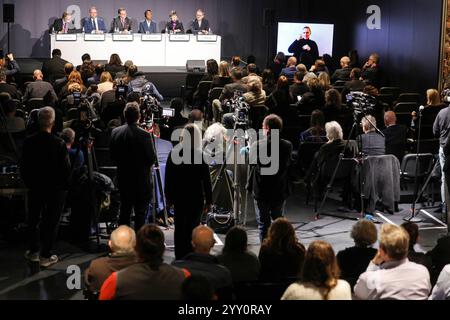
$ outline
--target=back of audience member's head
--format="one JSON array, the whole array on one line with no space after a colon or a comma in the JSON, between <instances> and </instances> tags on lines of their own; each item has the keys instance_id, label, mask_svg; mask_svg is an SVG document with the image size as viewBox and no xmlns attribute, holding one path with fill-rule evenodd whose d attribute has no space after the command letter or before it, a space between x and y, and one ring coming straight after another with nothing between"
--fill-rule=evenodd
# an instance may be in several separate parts
<instances>
[{"instance_id":1,"label":"back of audience member's head","mask_svg":"<svg viewBox=\"0 0 450 320\"><path fill-rule=\"evenodd\" d=\"M250 63L252 64L247 65L247 68L248 74L256 74L257 72L257 68L256 64Z\"/></svg>"},{"instance_id":2,"label":"back of audience member's head","mask_svg":"<svg viewBox=\"0 0 450 320\"><path fill-rule=\"evenodd\" d=\"M128 124L135 124L139 121L140 117L140 108L138 103L134 102L131 102L127 103L125 108L124 111L124 116Z\"/></svg>"},{"instance_id":3,"label":"back of audience member's head","mask_svg":"<svg viewBox=\"0 0 450 320\"><path fill-rule=\"evenodd\" d=\"M214 289L209 280L204 277L200 275L192 275L185 279L182 285L181 292L182 290L182 299L188 301L209 301L214 299Z\"/></svg>"},{"instance_id":4,"label":"back of audience member's head","mask_svg":"<svg viewBox=\"0 0 450 320\"><path fill-rule=\"evenodd\" d=\"M296 67L297 63L297 58L295 57L290 57L287 62L287 67Z\"/></svg>"},{"instance_id":5,"label":"back of audience member's head","mask_svg":"<svg viewBox=\"0 0 450 320\"><path fill-rule=\"evenodd\" d=\"M114 82L113 81L111 74L108 72L104 72L102 73L101 74L100 79L100 83L110 82Z\"/></svg>"},{"instance_id":6,"label":"back of audience member's head","mask_svg":"<svg viewBox=\"0 0 450 320\"><path fill-rule=\"evenodd\" d=\"M82 55L82 62L84 63L86 61L91 61L91 58L90 54L86 54L88 53Z\"/></svg>"},{"instance_id":7,"label":"back of audience member's head","mask_svg":"<svg viewBox=\"0 0 450 320\"><path fill-rule=\"evenodd\" d=\"M310 244L307 250L302 274L302 283L311 284L324 290L322 292L324 300L329 300L329 295L332 289L337 286L340 274L340 271L334 251L331 245L324 241L315 241Z\"/></svg>"},{"instance_id":8,"label":"back of audience member's head","mask_svg":"<svg viewBox=\"0 0 450 320\"><path fill-rule=\"evenodd\" d=\"M62 55L62 53L60 49L54 49L52 52L52 57L61 57Z\"/></svg>"},{"instance_id":9,"label":"back of audience member's head","mask_svg":"<svg viewBox=\"0 0 450 320\"><path fill-rule=\"evenodd\" d=\"M310 124L312 128L324 128L325 122L325 118L324 114L321 110L317 109L312 112L311 117Z\"/></svg>"},{"instance_id":10,"label":"back of audience member's head","mask_svg":"<svg viewBox=\"0 0 450 320\"><path fill-rule=\"evenodd\" d=\"M264 69L261 75L263 83L265 84L268 83L273 83L274 79L274 76L272 70L268 69Z\"/></svg>"},{"instance_id":11,"label":"back of audience member's head","mask_svg":"<svg viewBox=\"0 0 450 320\"><path fill-rule=\"evenodd\" d=\"M109 242L109 246L112 252L118 254L129 254L135 252L136 242L136 234L134 230L127 226L123 225L115 229L111 234Z\"/></svg>"},{"instance_id":12,"label":"back of audience member's head","mask_svg":"<svg viewBox=\"0 0 450 320\"><path fill-rule=\"evenodd\" d=\"M174 109L176 114L180 114L182 112L183 108L183 100L180 98L175 98L171 100L170 106L173 110Z\"/></svg>"},{"instance_id":13,"label":"back of audience member's head","mask_svg":"<svg viewBox=\"0 0 450 320\"><path fill-rule=\"evenodd\" d=\"M277 90L279 90L288 89L289 85L289 81L286 76L280 76L277 82Z\"/></svg>"},{"instance_id":14,"label":"back of audience member's head","mask_svg":"<svg viewBox=\"0 0 450 320\"><path fill-rule=\"evenodd\" d=\"M38 121L39 125L42 130L49 129L53 127L55 120L55 112L53 108L49 107L44 107L39 110L38 115Z\"/></svg>"},{"instance_id":15,"label":"back of audience member's head","mask_svg":"<svg viewBox=\"0 0 450 320\"><path fill-rule=\"evenodd\" d=\"M101 75L105 70L105 66L101 64L96 64L95 67L95 73L97 76L101 76Z\"/></svg>"},{"instance_id":16,"label":"back of audience member's head","mask_svg":"<svg viewBox=\"0 0 450 320\"><path fill-rule=\"evenodd\" d=\"M242 253L247 251L247 234L245 230L239 227L233 227L233 228L229 230L226 236L225 243L225 245L223 249L223 253Z\"/></svg>"},{"instance_id":17,"label":"back of audience member's head","mask_svg":"<svg viewBox=\"0 0 450 320\"><path fill-rule=\"evenodd\" d=\"M199 127L194 123L188 123L183 129L181 132L180 143L179 145L183 148L187 149L189 148L192 150L200 150L202 146L202 133Z\"/></svg>"},{"instance_id":18,"label":"back of audience member's head","mask_svg":"<svg viewBox=\"0 0 450 320\"><path fill-rule=\"evenodd\" d=\"M264 120L263 121L263 125L269 129L270 130L277 130L282 131L283 127L283 121L280 116L273 114L269 114L271 115L266 116Z\"/></svg>"},{"instance_id":19,"label":"back of audience member's head","mask_svg":"<svg viewBox=\"0 0 450 320\"><path fill-rule=\"evenodd\" d=\"M308 72L307 67L303 64L301 63L297 65L296 70L299 72L303 72L305 74Z\"/></svg>"},{"instance_id":20,"label":"back of audience member's head","mask_svg":"<svg viewBox=\"0 0 450 320\"><path fill-rule=\"evenodd\" d=\"M276 56L275 57L274 61L276 61L281 64L285 64L286 60L286 57L284 53L282 52L278 52Z\"/></svg>"},{"instance_id":21,"label":"back of audience member's head","mask_svg":"<svg viewBox=\"0 0 450 320\"><path fill-rule=\"evenodd\" d=\"M312 92L317 91L322 91L322 87L321 87L319 79L316 77L317 78L312 78L308 79L307 84L309 88Z\"/></svg>"},{"instance_id":22,"label":"back of audience member's head","mask_svg":"<svg viewBox=\"0 0 450 320\"><path fill-rule=\"evenodd\" d=\"M69 76L68 79L68 83L77 83L81 85L83 84L83 81L80 72L76 71L72 71Z\"/></svg>"},{"instance_id":23,"label":"back of audience member's head","mask_svg":"<svg viewBox=\"0 0 450 320\"><path fill-rule=\"evenodd\" d=\"M362 72L360 68L354 68L351 70L350 77L353 80L359 80L362 74Z\"/></svg>"},{"instance_id":24,"label":"back of audience member's head","mask_svg":"<svg viewBox=\"0 0 450 320\"><path fill-rule=\"evenodd\" d=\"M321 86L323 90L328 90L328 87L329 89L331 84L330 80L330 76L325 72L321 72L318 76L319 81L320 85Z\"/></svg>"},{"instance_id":25,"label":"back of audience member's head","mask_svg":"<svg viewBox=\"0 0 450 320\"><path fill-rule=\"evenodd\" d=\"M4 70L0 69L0 82L6 82L7 78L7 76Z\"/></svg>"},{"instance_id":26,"label":"back of audience member's head","mask_svg":"<svg viewBox=\"0 0 450 320\"><path fill-rule=\"evenodd\" d=\"M136 102L134 103L140 104L141 99L141 95L137 92L134 92L130 93L127 97L126 101L128 102L126 103Z\"/></svg>"},{"instance_id":27,"label":"back of audience member's head","mask_svg":"<svg viewBox=\"0 0 450 320\"><path fill-rule=\"evenodd\" d=\"M15 116L15 115L17 111L17 102L11 99L7 99L6 101L1 101L4 112L6 116Z\"/></svg>"},{"instance_id":28,"label":"back of audience member's head","mask_svg":"<svg viewBox=\"0 0 450 320\"><path fill-rule=\"evenodd\" d=\"M143 262L158 265L163 262L163 256L165 249L165 238L163 233L159 227L153 224L149 224L142 227L137 234L136 243L136 252L141 262Z\"/></svg>"},{"instance_id":29,"label":"back of audience member's head","mask_svg":"<svg viewBox=\"0 0 450 320\"><path fill-rule=\"evenodd\" d=\"M128 71L129 68L134 65L133 61L129 60L127 60L127 62L126 60L124 64L125 70L126 71Z\"/></svg>"},{"instance_id":30,"label":"back of audience member's head","mask_svg":"<svg viewBox=\"0 0 450 320\"><path fill-rule=\"evenodd\" d=\"M213 230L207 226L202 225L195 228L192 233L192 245L194 252L204 254L209 254L211 249L213 248L215 243L214 234Z\"/></svg>"},{"instance_id":31,"label":"back of audience member's head","mask_svg":"<svg viewBox=\"0 0 450 320\"><path fill-rule=\"evenodd\" d=\"M306 74L305 74L303 79L303 83L306 83L309 87L308 82L312 79L317 79L317 75L315 73L311 72L306 72Z\"/></svg>"},{"instance_id":32,"label":"back of audience member's head","mask_svg":"<svg viewBox=\"0 0 450 320\"><path fill-rule=\"evenodd\" d=\"M239 67L241 62L241 58L238 56L233 56L232 59L232 66L237 67Z\"/></svg>"},{"instance_id":33,"label":"back of audience member's head","mask_svg":"<svg viewBox=\"0 0 450 320\"><path fill-rule=\"evenodd\" d=\"M325 71L325 69L326 65L324 60L322 59L318 59L316 60L314 65L315 69L314 71L316 72L320 72Z\"/></svg>"},{"instance_id":34,"label":"back of audience member's head","mask_svg":"<svg viewBox=\"0 0 450 320\"><path fill-rule=\"evenodd\" d=\"M327 123L326 122L325 127L326 135L329 142L332 142L336 140L342 140L343 138L343 132L342 128L339 123L335 121L332 121Z\"/></svg>"},{"instance_id":35,"label":"back of audience member's head","mask_svg":"<svg viewBox=\"0 0 450 320\"><path fill-rule=\"evenodd\" d=\"M377 88L371 85L366 85L364 88L363 92L373 97L377 97L379 94L379 92Z\"/></svg>"},{"instance_id":36,"label":"back of audience member's head","mask_svg":"<svg viewBox=\"0 0 450 320\"><path fill-rule=\"evenodd\" d=\"M348 68L350 64L350 62L351 62L349 57L347 56L345 56L341 58L340 63L341 67L344 68Z\"/></svg>"},{"instance_id":37,"label":"back of audience member's head","mask_svg":"<svg viewBox=\"0 0 450 320\"><path fill-rule=\"evenodd\" d=\"M391 111L387 111L384 115L384 122L386 127L391 126L396 124L397 120L395 112Z\"/></svg>"},{"instance_id":38,"label":"back of audience member's head","mask_svg":"<svg viewBox=\"0 0 450 320\"><path fill-rule=\"evenodd\" d=\"M189 123L192 123L199 122L203 121L203 113L202 111L198 109L195 109L190 112L188 117Z\"/></svg>"},{"instance_id":39,"label":"back of audience member's head","mask_svg":"<svg viewBox=\"0 0 450 320\"><path fill-rule=\"evenodd\" d=\"M109 129L113 129L117 128L121 126L121 120L117 119L113 119L108 122L107 126Z\"/></svg>"},{"instance_id":40,"label":"back of audience member's head","mask_svg":"<svg viewBox=\"0 0 450 320\"><path fill-rule=\"evenodd\" d=\"M414 246L417 242L419 235L419 228L417 224L415 223L410 222L406 222L401 225L401 227L403 227L405 229L409 236L409 248L413 250Z\"/></svg>"},{"instance_id":41,"label":"back of audience member's head","mask_svg":"<svg viewBox=\"0 0 450 320\"><path fill-rule=\"evenodd\" d=\"M362 126L364 133L367 133L375 131L375 128L377 125L376 119L372 116L370 115L366 115L361 121Z\"/></svg>"},{"instance_id":42,"label":"back of audience member's head","mask_svg":"<svg viewBox=\"0 0 450 320\"><path fill-rule=\"evenodd\" d=\"M71 63L66 63L64 66L64 72L66 76L69 76L74 70L74 65Z\"/></svg>"},{"instance_id":43,"label":"back of audience member's head","mask_svg":"<svg viewBox=\"0 0 450 320\"><path fill-rule=\"evenodd\" d=\"M364 219L362 219L352 226L351 237L354 241L355 245L363 248L371 246L377 241L377 230L375 224L371 221Z\"/></svg>"},{"instance_id":44,"label":"back of audience member's head","mask_svg":"<svg viewBox=\"0 0 450 320\"><path fill-rule=\"evenodd\" d=\"M231 72L231 76L233 80L234 81L239 81L241 80L243 76L242 74L242 70L240 68L234 67L236 68L232 68Z\"/></svg>"},{"instance_id":45,"label":"back of audience member's head","mask_svg":"<svg viewBox=\"0 0 450 320\"><path fill-rule=\"evenodd\" d=\"M133 65L129 67L128 70L128 75L129 77L133 77L138 73L138 69L137 66Z\"/></svg>"},{"instance_id":46,"label":"back of audience member's head","mask_svg":"<svg viewBox=\"0 0 450 320\"><path fill-rule=\"evenodd\" d=\"M405 229L401 227L395 225L389 224L383 224L381 228L379 239L379 244L380 248L390 259L395 260L401 260L407 257L408 253L409 245L409 236Z\"/></svg>"},{"instance_id":47,"label":"back of audience member's head","mask_svg":"<svg viewBox=\"0 0 450 320\"><path fill-rule=\"evenodd\" d=\"M75 137L75 131L70 128L64 128L62 132L60 137L65 143L65 144L70 146L74 143Z\"/></svg>"},{"instance_id":48,"label":"back of audience member's head","mask_svg":"<svg viewBox=\"0 0 450 320\"><path fill-rule=\"evenodd\" d=\"M256 57L253 55L249 55L247 58L247 64L256 64Z\"/></svg>"},{"instance_id":49,"label":"back of audience member's head","mask_svg":"<svg viewBox=\"0 0 450 320\"><path fill-rule=\"evenodd\" d=\"M342 97L339 91L335 89L330 89L325 92L325 97L326 105L333 105L340 109L342 104Z\"/></svg>"},{"instance_id":50,"label":"back of audience member's head","mask_svg":"<svg viewBox=\"0 0 450 320\"><path fill-rule=\"evenodd\" d=\"M33 76L34 80L42 80L43 78L43 74L41 70L37 69L35 71L34 69Z\"/></svg>"},{"instance_id":51,"label":"back of audience member's head","mask_svg":"<svg viewBox=\"0 0 450 320\"><path fill-rule=\"evenodd\" d=\"M122 66L122 62L119 55L117 54L112 54L110 57L110 59L108 63L109 65Z\"/></svg>"},{"instance_id":52,"label":"back of audience member's head","mask_svg":"<svg viewBox=\"0 0 450 320\"><path fill-rule=\"evenodd\" d=\"M430 106L434 106L439 105L442 103L441 98L439 92L435 89L429 89L426 91L427 101L427 105Z\"/></svg>"},{"instance_id":53,"label":"back of audience member's head","mask_svg":"<svg viewBox=\"0 0 450 320\"><path fill-rule=\"evenodd\" d=\"M268 236L263 242L263 246L267 247L275 252L288 252L298 245L298 240L293 226L287 219L283 217L275 220L271 225L268 231Z\"/></svg>"},{"instance_id":54,"label":"back of audience member's head","mask_svg":"<svg viewBox=\"0 0 450 320\"><path fill-rule=\"evenodd\" d=\"M208 61L207 59L207 73L212 76L214 76L218 75L219 69L219 67L217 61L213 59L209 59Z\"/></svg>"},{"instance_id":55,"label":"back of audience member's head","mask_svg":"<svg viewBox=\"0 0 450 320\"><path fill-rule=\"evenodd\" d=\"M306 72L301 71L297 71L294 75L294 81L297 82L302 82L306 74Z\"/></svg>"},{"instance_id":56,"label":"back of audience member's head","mask_svg":"<svg viewBox=\"0 0 450 320\"><path fill-rule=\"evenodd\" d=\"M255 93L255 94L259 94L262 92L263 86L260 80L258 79L252 79L248 84L249 91Z\"/></svg>"},{"instance_id":57,"label":"back of audience member's head","mask_svg":"<svg viewBox=\"0 0 450 320\"><path fill-rule=\"evenodd\" d=\"M230 77L229 65L227 61L221 61L219 67L219 74L217 74L221 77Z\"/></svg>"}]
</instances>

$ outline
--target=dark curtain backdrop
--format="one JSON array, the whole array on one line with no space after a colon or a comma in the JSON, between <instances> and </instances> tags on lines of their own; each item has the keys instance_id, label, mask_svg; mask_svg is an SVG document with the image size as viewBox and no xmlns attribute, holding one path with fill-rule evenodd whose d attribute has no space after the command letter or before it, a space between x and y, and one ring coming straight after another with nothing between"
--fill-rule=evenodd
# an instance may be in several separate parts
<instances>
[{"instance_id":1,"label":"dark curtain backdrop","mask_svg":"<svg viewBox=\"0 0 450 320\"><path fill-rule=\"evenodd\" d=\"M50 56L48 30L51 24L69 5L74 4L80 6L82 18L86 16L90 5L96 5L100 14L108 23L117 15L117 8L123 6L127 8L128 13L136 22L143 19L143 13L146 8L151 8L160 30L168 17L168 12L173 9L177 10L180 18L186 26L194 17L196 8L200 7L204 8L214 31L223 37L222 55L227 58L236 54L245 57L250 54L255 54L259 63L263 65L276 51L276 23L269 28L263 25L263 13L265 8L274 9L275 21L306 21L314 23L335 23L334 55L336 61L351 49L358 49L362 63L371 52L379 52L384 69L389 71L390 84L400 86L407 89L423 92L427 87L437 87L438 77L442 0L321 0L145 0L126 1L122 0L34 0L5 0L0 3L14 3L16 7L16 23L11 26L11 48L17 57L29 57L42 58ZM373 4L381 6L382 30L368 30L366 26L367 15L366 10L368 6ZM6 49L6 24L0 24L0 46ZM0 18L2 15L2 7L0 7Z\"/></svg>"}]
</instances>

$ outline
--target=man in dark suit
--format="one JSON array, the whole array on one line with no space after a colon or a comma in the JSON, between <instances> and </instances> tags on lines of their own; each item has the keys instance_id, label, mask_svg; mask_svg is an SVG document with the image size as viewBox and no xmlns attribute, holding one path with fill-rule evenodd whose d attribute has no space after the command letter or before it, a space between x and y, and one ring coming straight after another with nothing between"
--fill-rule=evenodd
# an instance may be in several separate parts
<instances>
[{"instance_id":1,"label":"man in dark suit","mask_svg":"<svg viewBox=\"0 0 450 320\"><path fill-rule=\"evenodd\" d=\"M225 112L226 113L231 112L231 110L223 110L223 106L224 102L233 98L235 93L236 92L240 92L243 94L248 92L248 86L242 82L242 72L239 68L235 68L231 70L231 75L233 83L225 85L225 86L218 100L214 100L212 104L213 112L215 121L220 122L221 114Z\"/></svg>"},{"instance_id":2,"label":"man in dark suit","mask_svg":"<svg viewBox=\"0 0 450 320\"><path fill-rule=\"evenodd\" d=\"M250 149L250 158L251 171L247 188L253 195L255 203L256 218L259 226L261 243L266 238L271 222L284 215L283 214L286 199L291 193L288 176L289 166L290 168L293 146L289 141L280 139L280 133L283 127L283 120L278 116L273 114L266 117L263 122L264 138L254 143ZM273 150L277 150L273 144L279 144L278 153L274 154ZM269 157L270 154L270 159L263 159L262 157Z\"/></svg>"},{"instance_id":3,"label":"man in dark suit","mask_svg":"<svg viewBox=\"0 0 450 320\"><path fill-rule=\"evenodd\" d=\"M145 216L151 199L152 189L152 182L151 177L152 167L155 163L156 157L152 143L150 134L137 126L140 116L140 106L135 102L127 104L124 113L127 124L113 130L110 143L110 149L111 159L118 165L118 179L121 202L119 224L130 225L130 218L133 207L135 214L135 230L139 230L145 224Z\"/></svg>"},{"instance_id":4,"label":"man in dark suit","mask_svg":"<svg viewBox=\"0 0 450 320\"><path fill-rule=\"evenodd\" d=\"M75 27L72 20L72 15L68 12L64 12L61 19L59 19L55 20L49 32L50 34L55 33L59 33L66 34L75 30Z\"/></svg>"},{"instance_id":5,"label":"man in dark suit","mask_svg":"<svg viewBox=\"0 0 450 320\"><path fill-rule=\"evenodd\" d=\"M384 116L384 120L386 128L382 131L385 136L386 154L390 154L394 155L398 158L401 163L406 151L407 135L407 129L405 126L396 124L397 119L395 113L392 111L387 111Z\"/></svg>"},{"instance_id":6,"label":"man in dark suit","mask_svg":"<svg viewBox=\"0 0 450 320\"><path fill-rule=\"evenodd\" d=\"M202 9L198 9L196 13L196 17L192 22L190 27L190 31L194 34L209 34L210 30L209 20L205 19L205 14L203 10Z\"/></svg>"},{"instance_id":7,"label":"man in dark suit","mask_svg":"<svg viewBox=\"0 0 450 320\"><path fill-rule=\"evenodd\" d=\"M149 9L145 11L145 20L141 22L140 21L139 29L139 33L143 33L144 34L146 33L153 34L157 32L157 28L156 24L152 19L153 15L152 10Z\"/></svg>"},{"instance_id":8,"label":"man in dark suit","mask_svg":"<svg viewBox=\"0 0 450 320\"><path fill-rule=\"evenodd\" d=\"M118 11L118 17L114 18L113 23L112 21L111 33L124 33L129 34L127 33L132 33L132 21L128 16L127 18L127 13L125 8L120 8Z\"/></svg>"},{"instance_id":9,"label":"man in dark suit","mask_svg":"<svg viewBox=\"0 0 450 320\"><path fill-rule=\"evenodd\" d=\"M341 69L337 69L334 73L331 78L331 82L334 83L337 81L350 81L350 74L352 70L350 66L350 58L346 56L343 56L340 61Z\"/></svg>"},{"instance_id":10,"label":"man in dark suit","mask_svg":"<svg viewBox=\"0 0 450 320\"><path fill-rule=\"evenodd\" d=\"M286 76L288 80L293 81L294 77L295 74L297 70L296 67L297 63L297 59L294 57L290 57L288 60L286 68L283 68L281 72L280 76Z\"/></svg>"},{"instance_id":11,"label":"man in dark suit","mask_svg":"<svg viewBox=\"0 0 450 320\"><path fill-rule=\"evenodd\" d=\"M25 95L24 93L23 99L25 102L33 98L45 98L48 94L52 97L52 102L55 103L58 99L53 87L49 82L43 81L43 75L42 71L37 69L33 73L33 77L35 81L29 84L26 88Z\"/></svg>"},{"instance_id":12,"label":"man in dark suit","mask_svg":"<svg viewBox=\"0 0 450 320\"><path fill-rule=\"evenodd\" d=\"M66 193L68 189L70 172L70 162L67 148L63 140L51 133L55 122L55 113L52 107L46 107L39 110L38 117L40 131L36 134L27 138L24 143L21 165L21 174L26 186L29 190L28 197L29 216L28 227L28 249L24 257L33 262L40 262L41 266L47 267L58 262L58 256L51 254L56 240L59 222L63 207Z\"/></svg>"},{"instance_id":13,"label":"man in dark suit","mask_svg":"<svg viewBox=\"0 0 450 320\"><path fill-rule=\"evenodd\" d=\"M360 143L362 153L367 156L374 156L385 155L386 146L385 139L382 135L376 132L375 126L377 125L376 119L372 116L368 115L363 118L361 122L364 134L361 135L357 138Z\"/></svg>"},{"instance_id":14,"label":"man in dark suit","mask_svg":"<svg viewBox=\"0 0 450 320\"><path fill-rule=\"evenodd\" d=\"M89 34L90 33L106 33L107 31L106 25L103 19L98 17L97 7L91 7L89 11L89 17L85 18L84 19L83 24L84 32Z\"/></svg>"},{"instance_id":15,"label":"man in dark suit","mask_svg":"<svg viewBox=\"0 0 450 320\"><path fill-rule=\"evenodd\" d=\"M64 68L66 63L68 63L67 61L61 58L62 54L60 49L54 49L52 52L52 59L44 62L42 69L42 73L44 74L44 80L49 82L53 84L55 80L63 78L65 75Z\"/></svg>"}]
</instances>

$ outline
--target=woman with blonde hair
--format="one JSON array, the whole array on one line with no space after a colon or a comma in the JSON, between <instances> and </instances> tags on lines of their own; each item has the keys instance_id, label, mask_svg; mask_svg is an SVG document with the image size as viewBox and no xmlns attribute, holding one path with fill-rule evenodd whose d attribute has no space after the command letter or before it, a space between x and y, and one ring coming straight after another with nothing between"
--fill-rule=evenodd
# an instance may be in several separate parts
<instances>
[{"instance_id":1,"label":"woman with blonde hair","mask_svg":"<svg viewBox=\"0 0 450 320\"><path fill-rule=\"evenodd\" d=\"M344 280L339 279L340 272L334 251L331 245L324 241L313 241L307 250L302 274L302 280L289 286L280 300L351 300L351 289L349 284Z\"/></svg>"},{"instance_id":2,"label":"woman with blonde hair","mask_svg":"<svg viewBox=\"0 0 450 320\"><path fill-rule=\"evenodd\" d=\"M106 71L102 73L100 77L100 83L98 86L97 92L101 95L102 94L107 91L109 91L113 90L114 84L112 76L109 72Z\"/></svg>"},{"instance_id":3,"label":"woman with blonde hair","mask_svg":"<svg viewBox=\"0 0 450 320\"><path fill-rule=\"evenodd\" d=\"M226 85L231 83L232 82L231 75L229 69L229 65L227 61L221 61L219 67L219 73L213 79L212 86L211 84L211 89L218 87L222 88Z\"/></svg>"}]
</instances>

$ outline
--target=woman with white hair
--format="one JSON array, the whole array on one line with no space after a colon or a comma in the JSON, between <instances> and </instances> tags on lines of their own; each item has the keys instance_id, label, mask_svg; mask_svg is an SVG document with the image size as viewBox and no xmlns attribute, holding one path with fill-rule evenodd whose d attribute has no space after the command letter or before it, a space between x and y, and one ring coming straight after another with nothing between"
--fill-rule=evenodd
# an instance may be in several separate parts
<instances>
[{"instance_id":1,"label":"woman with white hair","mask_svg":"<svg viewBox=\"0 0 450 320\"><path fill-rule=\"evenodd\" d=\"M177 261L185 257L188 253L192 252L191 239L192 232L195 227L199 225L201 216L203 212L208 212L212 203L212 192L211 179L208 164L203 160L201 133L200 129L194 124L187 124L181 134L181 141L171 152L167 161L165 175L165 193L168 207L173 207L175 215L175 254Z\"/></svg>"}]
</instances>

